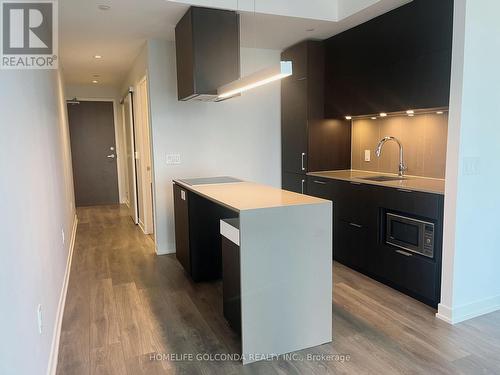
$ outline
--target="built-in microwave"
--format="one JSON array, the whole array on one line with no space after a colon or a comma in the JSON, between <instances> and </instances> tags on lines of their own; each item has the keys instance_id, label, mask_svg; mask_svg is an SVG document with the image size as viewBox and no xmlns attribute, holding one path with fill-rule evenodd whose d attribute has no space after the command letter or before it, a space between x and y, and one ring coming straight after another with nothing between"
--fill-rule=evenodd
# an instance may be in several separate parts
<instances>
[{"instance_id":1,"label":"built-in microwave","mask_svg":"<svg viewBox=\"0 0 500 375\"><path fill-rule=\"evenodd\" d=\"M435 227L434 223L403 215L389 212L386 212L386 229L385 242L390 245L395 246L401 249L422 255L430 258L434 258L434 243Z\"/></svg>"}]
</instances>

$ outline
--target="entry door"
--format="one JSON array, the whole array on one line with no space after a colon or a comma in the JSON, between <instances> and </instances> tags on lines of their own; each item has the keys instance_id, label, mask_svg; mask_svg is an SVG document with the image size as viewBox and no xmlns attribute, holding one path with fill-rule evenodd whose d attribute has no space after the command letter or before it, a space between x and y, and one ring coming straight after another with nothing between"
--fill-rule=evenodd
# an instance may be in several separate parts
<instances>
[{"instance_id":1,"label":"entry door","mask_svg":"<svg viewBox=\"0 0 500 375\"><path fill-rule=\"evenodd\" d=\"M134 124L133 103L133 95L130 91L123 101L123 115L125 131L125 136L127 164L128 184L128 199L129 213L135 224L138 224L138 214L137 191L136 168L136 161L135 156L136 152Z\"/></svg>"},{"instance_id":2,"label":"entry door","mask_svg":"<svg viewBox=\"0 0 500 375\"><path fill-rule=\"evenodd\" d=\"M68 111L75 195L76 205L81 206L119 204L115 135L113 107L113 102L81 101L80 104L68 104Z\"/></svg>"}]
</instances>

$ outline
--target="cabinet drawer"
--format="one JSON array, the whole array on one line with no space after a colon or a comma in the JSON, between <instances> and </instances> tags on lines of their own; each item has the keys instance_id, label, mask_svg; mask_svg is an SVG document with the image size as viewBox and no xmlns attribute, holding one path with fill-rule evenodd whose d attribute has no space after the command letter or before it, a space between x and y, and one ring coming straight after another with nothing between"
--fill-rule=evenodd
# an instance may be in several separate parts
<instances>
[{"instance_id":1,"label":"cabinet drawer","mask_svg":"<svg viewBox=\"0 0 500 375\"><path fill-rule=\"evenodd\" d=\"M417 255L410 255L404 251L398 250L388 246L383 246L380 250L380 264L382 272L382 277L401 289L407 291L411 294L427 303L435 306L439 300L438 290L439 290L437 283L440 282L436 263L431 260L426 259Z\"/></svg>"},{"instance_id":2,"label":"cabinet drawer","mask_svg":"<svg viewBox=\"0 0 500 375\"><path fill-rule=\"evenodd\" d=\"M374 195L374 190L369 186L363 184L347 182L348 181L335 181L332 186L332 199L336 204L336 210L337 219L362 225L364 226L373 225L372 221L376 220L375 204L377 199Z\"/></svg>"},{"instance_id":3,"label":"cabinet drawer","mask_svg":"<svg viewBox=\"0 0 500 375\"><path fill-rule=\"evenodd\" d=\"M311 176L307 176L307 194L320 198L326 199L328 200L332 200L331 180L323 178Z\"/></svg>"},{"instance_id":4,"label":"cabinet drawer","mask_svg":"<svg viewBox=\"0 0 500 375\"><path fill-rule=\"evenodd\" d=\"M380 191L381 202L381 206L389 210L393 210L403 212L407 214L419 216L435 220L439 220L442 216L442 212L443 196L436 194L400 189L377 187L376 190Z\"/></svg>"},{"instance_id":5,"label":"cabinet drawer","mask_svg":"<svg viewBox=\"0 0 500 375\"><path fill-rule=\"evenodd\" d=\"M361 225L355 223L347 222L341 220L336 222L335 233L334 237L335 241L334 252L334 259L348 266L358 269L365 269L367 263L367 259L366 255L369 251L368 236L368 232L366 228Z\"/></svg>"}]
</instances>

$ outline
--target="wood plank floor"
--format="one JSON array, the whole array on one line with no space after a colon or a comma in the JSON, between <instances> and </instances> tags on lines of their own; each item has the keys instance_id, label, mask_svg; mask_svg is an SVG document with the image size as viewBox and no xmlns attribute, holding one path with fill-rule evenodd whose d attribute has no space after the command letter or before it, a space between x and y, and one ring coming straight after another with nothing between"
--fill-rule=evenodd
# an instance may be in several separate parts
<instances>
[{"instance_id":1,"label":"wood plank floor","mask_svg":"<svg viewBox=\"0 0 500 375\"><path fill-rule=\"evenodd\" d=\"M283 358L242 366L238 361L180 360L180 354L199 354L236 353L240 342L222 317L221 282L196 284L190 281L173 255L155 256L153 241L134 225L122 206L78 208L79 223L62 327L57 374L62 375L96 374L250 374L500 374L500 311L452 327L436 319L432 309L402 294L338 264L334 264L333 328L335 333L333 343L295 353L295 358ZM179 356L165 361L164 353L175 353Z\"/></svg>"}]
</instances>

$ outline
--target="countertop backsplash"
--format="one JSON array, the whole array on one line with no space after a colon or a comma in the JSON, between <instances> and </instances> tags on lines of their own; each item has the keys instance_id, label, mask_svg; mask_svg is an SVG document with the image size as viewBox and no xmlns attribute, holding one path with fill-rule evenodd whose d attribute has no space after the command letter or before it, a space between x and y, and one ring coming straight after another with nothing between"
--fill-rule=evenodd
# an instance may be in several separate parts
<instances>
[{"instance_id":1,"label":"countertop backsplash","mask_svg":"<svg viewBox=\"0 0 500 375\"><path fill-rule=\"evenodd\" d=\"M398 173L399 150L397 144L393 142L386 143L383 147L381 157L377 158L375 150L378 143L384 136L393 136L399 139L403 145L404 151L404 160L408 168L407 174L417 176L445 179L448 120L448 113L439 114L417 114L413 117L407 116L401 116L372 119L356 119L352 121L352 169L378 172L393 173ZM370 161L365 161L365 150L370 150Z\"/></svg>"}]
</instances>

